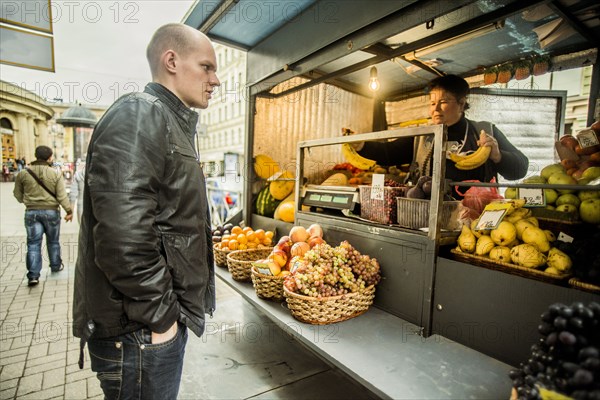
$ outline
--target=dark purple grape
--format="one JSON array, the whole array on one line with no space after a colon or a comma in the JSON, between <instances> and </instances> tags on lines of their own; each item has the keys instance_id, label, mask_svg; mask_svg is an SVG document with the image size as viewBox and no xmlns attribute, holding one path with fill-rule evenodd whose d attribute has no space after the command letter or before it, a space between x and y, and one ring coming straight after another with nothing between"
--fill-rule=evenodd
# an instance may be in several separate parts
<instances>
[{"instance_id":1,"label":"dark purple grape","mask_svg":"<svg viewBox=\"0 0 600 400\"><path fill-rule=\"evenodd\" d=\"M561 342L569 346L574 346L577 341L577 340L576 336L571 333L566 331L561 331L558 337Z\"/></svg>"},{"instance_id":2,"label":"dark purple grape","mask_svg":"<svg viewBox=\"0 0 600 400\"><path fill-rule=\"evenodd\" d=\"M600 356L600 352L598 348L594 347L584 347L586 348L582 348L579 352L578 357L581 360L589 358L599 358Z\"/></svg>"},{"instance_id":3,"label":"dark purple grape","mask_svg":"<svg viewBox=\"0 0 600 400\"><path fill-rule=\"evenodd\" d=\"M569 319L569 324L573 327L578 329L582 329L584 328L584 324L583 319L582 319L578 317L573 317Z\"/></svg>"},{"instance_id":4,"label":"dark purple grape","mask_svg":"<svg viewBox=\"0 0 600 400\"><path fill-rule=\"evenodd\" d=\"M562 330L563 330L567 328L568 320L565 318L560 316L555 318L553 324L557 329Z\"/></svg>"},{"instance_id":5,"label":"dark purple grape","mask_svg":"<svg viewBox=\"0 0 600 400\"><path fill-rule=\"evenodd\" d=\"M551 324L546 322L544 322L538 326L538 329L539 333L545 336L546 336L552 332L553 332L555 328L554 325Z\"/></svg>"},{"instance_id":6,"label":"dark purple grape","mask_svg":"<svg viewBox=\"0 0 600 400\"><path fill-rule=\"evenodd\" d=\"M541 314L541 319L542 321L552 323L553 319L553 318L552 314L548 311L546 311Z\"/></svg>"},{"instance_id":7,"label":"dark purple grape","mask_svg":"<svg viewBox=\"0 0 600 400\"><path fill-rule=\"evenodd\" d=\"M596 358L588 358L580 364L583 368L590 370L600 370L600 359Z\"/></svg>"},{"instance_id":8,"label":"dark purple grape","mask_svg":"<svg viewBox=\"0 0 600 400\"><path fill-rule=\"evenodd\" d=\"M572 375L579 369L579 365L575 363L571 362L563 362L561 366L563 370L567 372L571 375Z\"/></svg>"},{"instance_id":9,"label":"dark purple grape","mask_svg":"<svg viewBox=\"0 0 600 400\"><path fill-rule=\"evenodd\" d=\"M575 373L573 377L573 383L578 387L586 386L590 384L594 381L594 378L593 373L585 369L580 369L575 372Z\"/></svg>"},{"instance_id":10,"label":"dark purple grape","mask_svg":"<svg viewBox=\"0 0 600 400\"><path fill-rule=\"evenodd\" d=\"M558 315L560 311L566 305L559 303L555 303L551 305L550 304L549 310L548 310L552 316L554 316Z\"/></svg>"},{"instance_id":11,"label":"dark purple grape","mask_svg":"<svg viewBox=\"0 0 600 400\"><path fill-rule=\"evenodd\" d=\"M550 346L553 346L557 341L558 336L557 332L552 332L552 333L548 335L545 341L546 344Z\"/></svg>"},{"instance_id":12,"label":"dark purple grape","mask_svg":"<svg viewBox=\"0 0 600 400\"><path fill-rule=\"evenodd\" d=\"M565 307L561 309L560 308L559 315L567 319L573 316L574 312L573 308L569 307Z\"/></svg>"}]
</instances>

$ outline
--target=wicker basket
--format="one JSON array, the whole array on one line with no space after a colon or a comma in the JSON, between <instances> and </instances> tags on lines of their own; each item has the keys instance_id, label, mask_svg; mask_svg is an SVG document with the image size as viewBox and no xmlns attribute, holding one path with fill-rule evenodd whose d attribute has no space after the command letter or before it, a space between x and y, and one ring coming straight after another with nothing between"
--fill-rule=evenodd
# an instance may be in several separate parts
<instances>
[{"instance_id":1,"label":"wicker basket","mask_svg":"<svg viewBox=\"0 0 600 400\"><path fill-rule=\"evenodd\" d=\"M471 264L490 269L498 270L512 274L547 282L555 283L569 279L572 275L568 274L554 275L556 274L547 273L542 270L538 270L534 268L529 268L514 264L493 260L488 257L481 256L460 252L455 249L452 249L453 258L458 261L462 261Z\"/></svg>"},{"instance_id":2,"label":"wicker basket","mask_svg":"<svg viewBox=\"0 0 600 400\"><path fill-rule=\"evenodd\" d=\"M430 200L397 197L397 222L400 226L412 229L417 229L429 226L429 222ZM444 201L442 206L441 229L454 230L458 228L458 213L461 201Z\"/></svg>"},{"instance_id":3,"label":"wicker basket","mask_svg":"<svg viewBox=\"0 0 600 400\"><path fill-rule=\"evenodd\" d=\"M280 276L266 275L261 273L253 266L251 269L251 279L255 290L258 297L264 299L276 301L282 301L284 297L283 290L283 286L284 276Z\"/></svg>"},{"instance_id":4,"label":"wicker basket","mask_svg":"<svg viewBox=\"0 0 600 400\"><path fill-rule=\"evenodd\" d=\"M227 254L231 253L231 250L223 250L219 248L217 248L217 244L215 244L214 246L213 244L213 249L215 264L219 267L223 268L227 268Z\"/></svg>"},{"instance_id":5,"label":"wicker basket","mask_svg":"<svg viewBox=\"0 0 600 400\"><path fill-rule=\"evenodd\" d=\"M600 286L580 280L580 279L575 277L570 279L569 280L568 282L570 286L583 290L594 293L600 293Z\"/></svg>"},{"instance_id":6,"label":"wicker basket","mask_svg":"<svg viewBox=\"0 0 600 400\"><path fill-rule=\"evenodd\" d=\"M251 281L251 271L252 263L255 261L266 258L270 254L274 247L269 247L261 249L256 249L238 250L230 252L227 256L227 266L229 271L232 275L233 279L239 281Z\"/></svg>"},{"instance_id":7,"label":"wicker basket","mask_svg":"<svg viewBox=\"0 0 600 400\"><path fill-rule=\"evenodd\" d=\"M372 285L361 291L338 296L319 298L304 296L289 291L284 286L284 293L288 307L293 317L302 322L317 325L324 325L344 321L355 317L365 313L373 302L376 288Z\"/></svg>"}]
</instances>

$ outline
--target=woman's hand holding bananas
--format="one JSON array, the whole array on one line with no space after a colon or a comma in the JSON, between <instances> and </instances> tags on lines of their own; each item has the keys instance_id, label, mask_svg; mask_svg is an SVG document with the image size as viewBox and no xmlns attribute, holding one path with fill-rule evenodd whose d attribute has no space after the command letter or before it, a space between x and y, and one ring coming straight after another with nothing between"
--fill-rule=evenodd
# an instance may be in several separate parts
<instances>
[{"instance_id":1,"label":"woman's hand holding bananas","mask_svg":"<svg viewBox=\"0 0 600 400\"><path fill-rule=\"evenodd\" d=\"M493 136L489 135L483 130L481 130L480 137L478 143L479 147L488 146L492 149L488 157L495 163L499 163L502 157L499 149L497 140Z\"/></svg>"},{"instance_id":2,"label":"woman's hand holding bananas","mask_svg":"<svg viewBox=\"0 0 600 400\"><path fill-rule=\"evenodd\" d=\"M478 143L480 147L473 153L466 155L450 154L450 159L455 162L456 168L462 170L471 170L479 167L485 163L489 158L496 163L500 161L501 157L497 142L492 136L488 135L482 129Z\"/></svg>"}]
</instances>

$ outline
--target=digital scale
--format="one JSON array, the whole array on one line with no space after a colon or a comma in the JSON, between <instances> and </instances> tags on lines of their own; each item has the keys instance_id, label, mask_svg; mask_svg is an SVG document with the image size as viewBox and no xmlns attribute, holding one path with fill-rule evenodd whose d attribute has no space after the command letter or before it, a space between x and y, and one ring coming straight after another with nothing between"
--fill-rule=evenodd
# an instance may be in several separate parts
<instances>
[{"instance_id":1,"label":"digital scale","mask_svg":"<svg viewBox=\"0 0 600 400\"><path fill-rule=\"evenodd\" d=\"M303 188L302 205L309 206L340 210L350 210L352 211L359 202L359 194L358 187L344 186L329 186L309 184Z\"/></svg>"}]
</instances>

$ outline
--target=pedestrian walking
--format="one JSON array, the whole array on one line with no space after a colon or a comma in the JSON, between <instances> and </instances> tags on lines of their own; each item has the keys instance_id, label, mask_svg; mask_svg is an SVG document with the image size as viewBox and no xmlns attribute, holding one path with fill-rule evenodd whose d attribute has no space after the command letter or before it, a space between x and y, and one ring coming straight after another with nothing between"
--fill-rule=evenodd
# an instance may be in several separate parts
<instances>
[{"instance_id":1,"label":"pedestrian walking","mask_svg":"<svg viewBox=\"0 0 600 400\"><path fill-rule=\"evenodd\" d=\"M3 165L2 163L2 172L3 182L10 182L10 171L8 166L5 162Z\"/></svg>"},{"instance_id":2,"label":"pedestrian walking","mask_svg":"<svg viewBox=\"0 0 600 400\"><path fill-rule=\"evenodd\" d=\"M70 203L72 208L76 211L79 223L81 223L82 212L83 206L83 192L84 188L85 168L85 161L80 161L77 165L77 170L73 176L70 189L69 196Z\"/></svg>"},{"instance_id":3,"label":"pedestrian walking","mask_svg":"<svg viewBox=\"0 0 600 400\"><path fill-rule=\"evenodd\" d=\"M38 146L35 151L36 161L24 172L17 175L13 192L14 196L20 203L24 203L26 208L24 221L27 235L27 245L26 266L28 271L27 276L29 286L38 285L42 266L42 258L41 251L43 236L45 236L51 272L60 272L64 267L62 261L60 244L59 240L61 220L60 207L64 209L67 214L64 220L68 222L72 220L72 213L62 176L51 167L53 150L46 146Z\"/></svg>"},{"instance_id":4,"label":"pedestrian walking","mask_svg":"<svg viewBox=\"0 0 600 400\"><path fill-rule=\"evenodd\" d=\"M212 251L210 217L203 171L193 144L198 115L192 108L207 108L214 88L220 84L216 74L217 62L212 44L204 34L184 24L168 24L156 30L146 50L153 81L146 86L144 92L125 95L109 108L97 124L89 143L84 184L82 215L74 288L74 335L81 338L80 367L83 367L83 350L87 341L92 370L97 372L105 398L176 399L179 390L188 328L199 337L204 331L206 313L212 314L215 307L214 260Z\"/></svg>"}]
</instances>

